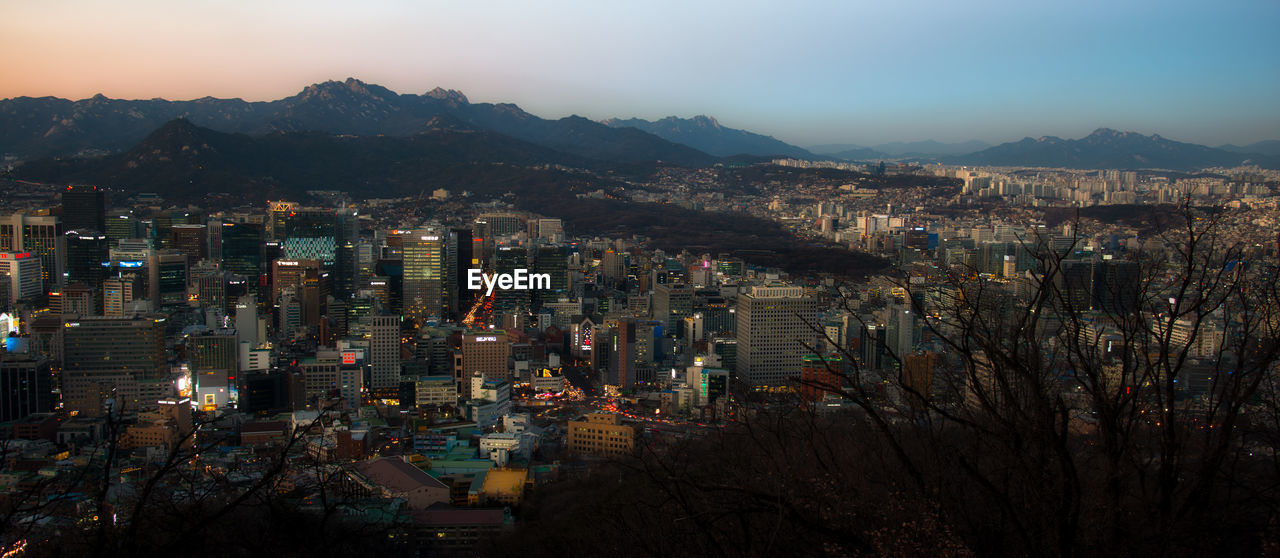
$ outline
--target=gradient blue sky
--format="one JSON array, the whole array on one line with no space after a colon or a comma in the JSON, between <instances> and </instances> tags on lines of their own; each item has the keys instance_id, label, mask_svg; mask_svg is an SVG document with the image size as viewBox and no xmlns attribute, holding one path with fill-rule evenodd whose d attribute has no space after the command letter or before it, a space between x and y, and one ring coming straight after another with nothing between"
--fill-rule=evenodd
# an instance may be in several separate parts
<instances>
[{"instance_id":1,"label":"gradient blue sky","mask_svg":"<svg viewBox=\"0 0 1280 558\"><path fill-rule=\"evenodd\" d=\"M795 144L981 139L992 143L1042 135L1077 137L1103 126L1213 145L1280 138L1280 0L1197 2L1177 0L1120 2L950 1L838 2L666 2L452 1L432 2L4 0L0 7L0 97L53 95L62 97L191 98L207 95L262 100L292 95L309 83L352 76L402 92L423 92L437 86L462 90L473 101L511 102L548 119L576 113L591 118L714 115L725 125L765 133Z\"/></svg>"}]
</instances>

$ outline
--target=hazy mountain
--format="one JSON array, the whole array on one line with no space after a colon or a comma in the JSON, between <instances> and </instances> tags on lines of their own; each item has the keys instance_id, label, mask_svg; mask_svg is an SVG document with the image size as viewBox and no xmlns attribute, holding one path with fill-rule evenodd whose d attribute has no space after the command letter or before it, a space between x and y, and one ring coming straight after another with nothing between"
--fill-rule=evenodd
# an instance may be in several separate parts
<instances>
[{"instance_id":1,"label":"hazy mountain","mask_svg":"<svg viewBox=\"0 0 1280 558\"><path fill-rule=\"evenodd\" d=\"M866 147L855 144L819 144L807 147L809 151L816 154L832 154L844 151L863 149Z\"/></svg>"},{"instance_id":2,"label":"hazy mountain","mask_svg":"<svg viewBox=\"0 0 1280 558\"><path fill-rule=\"evenodd\" d=\"M635 128L655 135L669 141L685 145L713 155L725 157L737 155L783 156L813 158L814 154L802 148L783 142L772 137L722 126L715 118L700 115L687 119L670 116L654 122L638 118L624 119L608 119L601 122L613 128Z\"/></svg>"},{"instance_id":3,"label":"hazy mountain","mask_svg":"<svg viewBox=\"0 0 1280 558\"><path fill-rule=\"evenodd\" d=\"M1106 168L1129 169L1152 168L1179 170L1191 170L1212 166L1233 166L1248 162L1275 168L1278 162L1273 158L1234 153L1199 145L1168 140L1157 135L1146 136L1132 132L1121 132L1102 127L1082 139L1064 139L1052 136L1033 138L1003 144L970 154L944 158L948 163L1001 166L1034 166L1076 168Z\"/></svg>"},{"instance_id":4,"label":"hazy mountain","mask_svg":"<svg viewBox=\"0 0 1280 558\"><path fill-rule=\"evenodd\" d=\"M895 157L912 156L939 156L968 154L991 147L988 143L977 140L972 140L954 143L947 143L929 140L909 142L894 142L875 145L873 149Z\"/></svg>"},{"instance_id":5,"label":"hazy mountain","mask_svg":"<svg viewBox=\"0 0 1280 558\"><path fill-rule=\"evenodd\" d=\"M398 94L383 87L351 79L312 84L293 96L270 102L248 102L238 99L204 98L190 101L144 100L119 100L98 96L78 102L49 97L37 98L22 97L0 101L0 153L11 153L26 157L75 154L86 150L119 151L138 142L171 119L180 118L216 131L259 135L279 131L313 131L333 134L406 136L417 132L436 116L448 115L470 125L584 157L625 162L660 160L676 164L699 165L714 163L714 156L634 129L614 129L578 116L549 121L530 114L511 104L470 103L462 93L438 88L422 95Z\"/></svg>"},{"instance_id":6,"label":"hazy mountain","mask_svg":"<svg viewBox=\"0 0 1280 558\"><path fill-rule=\"evenodd\" d=\"M257 136L214 131L181 119L168 122L127 151L95 158L42 159L24 164L13 171L17 178L54 183L89 183L128 190L157 192L168 198L197 197L214 191L259 198L273 194L296 195L312 189L340 189L364 196L390 196L411 194L435 188L467 189L481 193L500 193L518 189L521 182L552 171L529 167L556 164L584 167L593 161L492 132L472 129L453 117L441 116L425 123L420 133L404 136L340 136L319 132L273 132Z\"/></svg>"},{"instance_id":7,"label":"hazy mountain","mask_svg":"<svg viewBox=\"0 0 1280 558\"><path fill-rule=\"evenodd\" d=\"M1231 152L1251 154L1259 154L1274 157L1280 156L1280 140L1266 140L1243 146L1238 146L1230 144L1219 146L1218 149Z\"/></svg>"},{"instance_id":8,"label":"hazy mountain","mask_svg":"<svg viewBox=\"0 0 1280 558\"><path fill-rule=\"evenodd\" d=\"M872 148L862 147L859 147L827 154L827 156L848 161L866 161L887 159L891 157L887 154Z\"/></svg>"}]
</instances>

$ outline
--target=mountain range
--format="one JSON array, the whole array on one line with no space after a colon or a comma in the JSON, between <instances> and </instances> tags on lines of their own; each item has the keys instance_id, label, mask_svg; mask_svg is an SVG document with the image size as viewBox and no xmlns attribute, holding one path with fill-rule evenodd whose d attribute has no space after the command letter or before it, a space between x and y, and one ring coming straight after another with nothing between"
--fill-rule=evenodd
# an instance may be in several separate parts
<instances>
[{"instance_id":1,"label":"mountain range","mask_svg":"<svg viewBox=\"0 0 1280 558\"><path fill-rule=\"evenodd\" d=\"M653 121L636 118L624 119L607 119L601 123L614 128L635 128L655 135L672 142L689 146L715 156L726 157L737 155L782 156L815 159L815 153L768 136L722 126L714 117L699 115L692 118L685 119L672 116Z\"/></svg>"},{"instance_id":2,"label":"mountain range","mask_svg":"<svg viewBox=\"0 0 1280 558\"><path fill-rule=\"evenodd\" d=\"M705 166L723 162L756 162L774 156L861 161L908 159L970 165L1192 170L1205 167L1250 164L1280 169L1280 140L1216 148L1102 128L1080 140L1046 136L991 146L975 141L949 144L933 141L887 143L868 148L851 145L814 146L810 151L761 134L721 126L713 117L608 120L597 122L578 116L545 120L508 103L471 103L462 92L437 88L423 94L400 94L380 86L352 79L311 84L297 94L280 100L255 102L207 97L188 101L110 99L100 95L78 101L49 97L0 99L0 153L27 159L124 153L175 118L210 131L261 138L280 133L307 133L340 136L411 138L426 130L483 132L484 142L496 142L492 149L473 144L466 151L491 155L513 147L507 140L520 140L522 153L538 155L514 159L583 166L647 164L657 161L684 166ZM422 148L423 138L408 143Z\"/></svg>"},{"instance_id":3,"label":"mountain range","mask_svg":"<svg viewBox=\"0 0 1280 558\"><path fill-rule=\"evenodd\" d=\"M198 199L206 193L224 193L246 198L285 197L314 189L330 189L357 192L363 197L399 197L439 188L467 190L482 194L501 195L509 191L519 193L523 184L570 182L589 187L585 179L568 180L572 175L555 166L588 167L598 162L497 133L473 129L451 117L441 116L425 123L420 132L406 136L371 136L337 135L318 132L275 132L254 136L214 131L181 118L168 122L128 150L99 157L44 158L21 165L13 172L18 179L55 183L89 183L130 191L157 192L167 198ZM554 188L557 194L572 195L567 186Z\"/></svg>"},{"instance_id":4,"label":"mountain range","mask_svg":"<svg viewBox=\"0 0 1280 558\"><path fill-rule=\"evenodd\" d=\"M988 143L977 140L952 143L946 143L932 140L909 142L890 142L867 147L851 144L828 144L811 146L809 150L815 153L851 160L865 160L885 158L927 157L969 154L992 146Z\"/></svg>"},{"instance_id":5,"label":"mountain range","mask_svg":"<svg viewBox=\"0 0 1280 558\"><path fill-rule=\"evenodd\" d=\"M463 93L438 88L421 95L399 94L380 86L350 78L343 82L330 81L309 86L297 94L277 101L249 102L238 99L217 99L209 97L187 101L109 99L101 95L78 101L47 97L38 98L22 97L0 101L0 152L28 158L92 152L115 152L129 148L169 121L180 117L198 126L222 132L260 135L275 132L311 131L332 134L406 136L418 132L435 117L447 116L466 124L581 157L621 162L662 161L682 165L707 165L718 161L716 157L633 128L613 128L576 115L551 121L529 114L513 104L470 103Z\"/></svg>"},{"instance_id":6,"label":"mountain range","mask_svg":"<svg viewBox=\"0 0 1280 558\"><path fill-rule=\"evenodd\" d=\"M1166 139L1155 134L1148 136L1133 132L1122 132L1107 128L1100 128L1080 139L1064 139L1053 136L1024 139L995 146L971 154L940 158L944 163L973 165L1053 167L1085 169L1162 169L1188 171L1209 167L1254 164L1267 168L1280 168L1280 157L1249 153L1240 153Z\"/></svg>"}]
</instances>

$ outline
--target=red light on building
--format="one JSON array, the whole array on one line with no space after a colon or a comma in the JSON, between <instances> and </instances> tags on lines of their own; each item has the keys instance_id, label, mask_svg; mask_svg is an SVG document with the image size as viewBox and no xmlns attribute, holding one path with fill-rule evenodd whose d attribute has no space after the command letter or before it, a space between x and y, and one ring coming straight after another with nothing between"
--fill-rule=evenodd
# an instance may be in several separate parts
<instances>
[{"instance_id":1,"label":"red light on building","mask_svg":"<svg viewBox=\"0 0 1280 558\"><path fill-rule=\"evenodd\" d=\"M354 351L344 351L341 355L342 360L342 364L347 365L353 365L357 363L357 353Z\"/></svg>"}]
</instances>

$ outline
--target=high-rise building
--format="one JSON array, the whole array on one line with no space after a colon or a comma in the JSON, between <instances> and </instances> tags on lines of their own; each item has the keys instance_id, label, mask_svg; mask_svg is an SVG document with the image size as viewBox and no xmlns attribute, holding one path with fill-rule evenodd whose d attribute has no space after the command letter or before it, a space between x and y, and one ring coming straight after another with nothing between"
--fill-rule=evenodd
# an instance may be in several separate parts
<instances>
[{"instance_id":1,"label":"high-rise building","mask_svg":"<svg viewBox=\"0 0 1280 558\"><path fill-rule=\"evenodd\" d=\"M526 227L526 220L523 216L513 213L486 213L478 215L475 223L483 223L487 226L488 234L496 238L501 237L515 235L525 231Z\"/></svg>"},{"instance_id":2,"label":"high-rise building","mask_svg":"<svg viewBox=\"0 0 1280 558\"><path fill-rule=\"evenodd\" d=\"M106 235L96 230L68 230L65 234L66 265L65 270L65 283L83 283L95 291L100 289L108 268L102 264L110 262L110 252Z\"/></svg>"},{"instance_id":3,"label":"high-rise building","mask_svg":"<svg viewBox=\"0 0 1280 558\"><path fill-rule=\"evenodd\" d=\"M494 290L493 310L495 314L526 314L531 308L531 294L530 290L506 289ZM495 261L495 272L499 274L514 274L516 269L528 269L528 252L526 246L501 246L496 250Z\"/></svg>"},{"instance_id":4,"label":"high-rise building","mask_svg":"<svg viewBox=\"0 0 1280 558\"><path fill-rule=\"evenodd\" d=\"M222 223L221 228L221 263L224 270L248 278L251 289L255 291L263 272L263 249L264 237L261 225L249 223Z\"/></svg>"},{"instance_id":5,"label":"high-rise building","mask_svg":"<svg viewBox=\"0 0 1280 558\"><path fill-rule=\"evenodd\" d=\"M269 224L267 232L272 239L281 239L285 238L287 231L286 229L289 218L294 214L294 211L297 207L295 203L283 201L270 202L269 213Z\"/></svg>"},{"instance_id":6,"label":"high-rise building","mask_svg":"<svg viewBox=\"0 0 1280 558\"><path fill-rule=\"evenodd\" d=\"M508 365L510 354L510 345L505 331L499 330L464 332L461 344L461 365L455 378L458 382L460 395L465 399L472 398L470 379L477 373L489 378L500 379L511 382L511 375Z\"/></svg>"},{"instance_id":7,"label":"high-rise building","mask_svg":"<svg viewBox=\"0 0 1280 558\"><path fill-rule=\"evenodd\" d=\"M188 261L187 256L175 251L165 250L153 254L153 262L150 266L150 284L153 307L159 308L187 305Z\"/></svg>"},{"instance_id":8,"label":"high-rise building","mask_svg":"<svg viewBox=\"0 0 1280 558\"><path fill-rule=\"evenodd\" d=\"M285 257L292 259L318 260L326 267L334 266L337 256L337 221L333 210L309 208L295 210L286 220L286 234L284 240Z\"/></svg>"},{"instance_id":9,"label":"high-rise building","mask_svg":"<svg viewBox=\"0 0 1280 558\"><path fill-rule=\"evenodd\" d=\"M627 277L625 254L611 250L606 250L602 256L600 268L599 272L606 281L613 282L624 281Z\"/></svg>"},{"instance_id":10,"label":"high-rise building","mask_svg":"<svg viewBox=\"0 0 1280 558\"><path fill-rule=\"evenodd\" d=\"M224 329L210 331L190 336L187 341L195 398L202 409L213 410L224 407L230 402L230 396L239 365L238 346L235 330Z\"/></svg>"},{"instance_id":11,"label":"high-rise building","mask_svg":"<svg viewBox=\"0 0 1280 558\"><path fill-rule=\"evenodd\" d=\"M336 297L344 299L354 294L358 287L356 278L360 276L357 248L360 242L359 229L359 219L355 210L349 209L338 209L335 215L335 258L332 270L332 285L331 290Z\"/></svg>"},{"instance_id":12,"label":"high-rise building","mask_svg":"<svg viewBox=\"0 0 1280 558\"><path fill-rule=\"evenodd\" d=\"M203 224L173 224L170 229L170 240L169 247L182 253L187 257L189 266L194 265L200 261L209 257L208 246L208 227Z\"/></svg>"},{"instance_id":13,"label":"high-rise building","mask_svg":"<svg viewBox=\"0 0 1280 558\"><path fill-rule=\"evenodd\" d=\"M653 300L653 318L663 322L665 329L665 334L669 336L677 331L679 323L685 318L693 315L693 291L688 285L678 284L660 284L655 286Z\"/></svg>"},{"instance_id":14,"label":"high-rise building","mask_svg":"<svg viewBox=\"0 0 1280 558\"><path fill-rule=\"evenodd\" d=\"M396 316L370 316L370 352L369 356L370 372L370 387L381 392L398 390L400 382L400 318Z\"/></svg>"},{"instance_id":15,"label":"high-rise building","mask_svg":"<svg viewBox=\"0 0 1280 558\"><path fill-rule=\"evenodd\" d=\"M403 249L403 315L421 324L431 317L442 317L446 306L445 291L445 248L446 240L440 231L433 228L415 229L402 237Z\"/></svg>"},{"instance_id":16,"label":"high-rise building","mask_svg":"<svg viewBox=\"0 0 1280 558\"><path fill-rule=\"evenodd\" d=\"M271 300L273 304L277 302L281 292L286 287L302 285L307 277L319 278L321 271L321 262L317 260L305 260L283 259L274 261L272 265L272 296Z\"/></svg>"},{"instance_id":17,"label":"high-rise building","mask_svg":"<svg viewBox=\"0 0 1280 558\"><path fill-rule=\"evenodd\" d=\"M33 414L54 411L53 378L49 362L42 358L30 358L19 355L4 353L0 358L0 422L10 422Z\"/></svg>"},{"instance_id":18,"label":"high-rise building","mask_svg":"<svg viewBox=\"0 0 1280 558\"><path fill-rule=\"evenodd\" d=\"M473 291L467 289L467 270L480 267L480 261L474 256L474 240L472 230L468 228L453 228L448 231L446 250L445 276L445 284L447 295L447 316L456 321L461 319L469 310L473 302Z\"/></svg>"},{"instance_id":19,"label":"high-rise building","mask_svg":"<svg viewBox=\"0 0 1280 558\"><path fill-rule=\"evenodd\" d=\"M153 404L170 391L166 354L164 348L164 318L155 315L132 318L82 318L66 322L63 331L62 362L62 389L64 406L69 410L95 416L104 411L107 399L115 402L114 409L135 410Z\"/></svg>"},{"instance_id":20,"label":"high-rise building","mask_svg":"<svg viewBox=\"0 0 1280 558\"><path fill-rule=\"evenodd\" d=\"M53 290L62 283L65 261L65 241L62 224L57 216L31 216L20 212L4 217L0 217L0 251L31 253L41 261L42 294Z\"/></svg>"},{"instance_id":21,"label":"high-rise building","mask_svg":"<svg viewBox=\"0 0 1280 558\"><path fill-rule=\"evenodd\" d=\"M566 246L554 245L539 245L534 253L534 273L545 274L550 278L550 288L544 289L538 289L532 292L534 309L540 309L544 304L557 301L561 297L566 296L569 291L569 280L568 265L569 251Z\"/></svg>"},{"instance_id":22,"label":"high-rise building","mask_svg":"<svg viewBox=\"0 0 1280 558\"><path fill-rule=\"evenodd\" d=\"M803 356L816 346L818 334L814 329L817 308L815 300L805 295L802 287L780 286L756 286L738 296L737 317L737 347L736 362L738 378L751 385L779 386L800 374Z\"/></svg>"},{"instance_id":23,"label":"high-rise building","mask_svg":"<svg viewBox=\"0 0 1280 558\"><path fill-rule=\"evenodd\" d=\"M99 231L106 231L105 215L106 205L105 192L95 186L69 186L61 193L62 220L66 230L76 230L83 229Z\"/></svg>"},{"instance_id":24,"label":"high-rise building","mask_svg":"<svg viewBox=\"0 0 1280 558\"><path fill-rule=\"evenodd\" d=\"M131 210L114 210L107 215L103 232L107 235L110 246L115 246L118 240L124 239L143 238L143 233L140 221L133 214Z\"/></svg>"},{"instance_id":25,"label":"high-rise building","mask_svg":"<svg viewBox=\"0 0 1280 558\"><path fill-rule=\"evenodd\" d=\"M133 276L123 276L115 278L110 278L103 281L103 294L104 310L103 315L107 317L124 317L127 308L133 300L134 290L134 283Z\"/></svg>"},{"instance_id":26,"label":"high-rise building","mask_svg":"<svg viewBox=\"0 0 1280 558\"><path fill-rule=\"evenodd\" d=\"M41 262L39 258L28 252L0 252L0 274L9 275L9 301L14 302L24 299L33 299L42 295L42 285Z\"/></svg>"}]
</instances>

